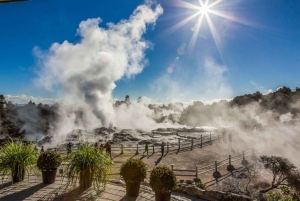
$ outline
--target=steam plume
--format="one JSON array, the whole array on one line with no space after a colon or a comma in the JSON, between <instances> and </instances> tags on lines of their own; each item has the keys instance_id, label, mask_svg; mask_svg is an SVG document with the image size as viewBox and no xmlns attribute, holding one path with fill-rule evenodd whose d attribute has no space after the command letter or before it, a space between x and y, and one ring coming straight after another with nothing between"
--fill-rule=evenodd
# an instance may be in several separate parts
<instances>
[{"instance_id":1,"label":"steam plume","mask_svg":"<svg viewBox=\"0 0 300 201\"><path fill-rule=\"evenodd\" d=\"M159 15L163 13L163 9L160 5L156 5L150 1L146 1L144 5L138 6L128 20L123 20L116 24L110 23L107 24L108 28L106 29L97 26L101 22L101 18L88 19L80 23L77 32L81 39L79 43L73 43L66 41L60 44L55 42L47 52L42 52L36 49L36 54L39 59L40 63L39 77L37 83L49 90L57 88L62 89L63 101L60 107L60 120L57 133L65 133L77 127L91 127L108 126L109 122L114 122L115 116L112 100L112 91L116 87L115 82L125 76L128 78L141 72L147 63L144 59L144 51L149 47L149 43L141 38L146 31L146 24L154 24Z\"/></svg>"}]
</instances>

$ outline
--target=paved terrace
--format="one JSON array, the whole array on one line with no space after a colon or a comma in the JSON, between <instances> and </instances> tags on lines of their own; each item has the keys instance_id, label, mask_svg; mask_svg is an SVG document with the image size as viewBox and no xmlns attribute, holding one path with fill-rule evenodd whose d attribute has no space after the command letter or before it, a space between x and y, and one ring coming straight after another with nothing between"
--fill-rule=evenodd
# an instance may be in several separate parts
<instances>
[{"instance_id":1,"label":"paved terrace","mask_svg":"<svg viewBox=\"0 0 300 201\"><path fill-rule=\"evenodd\" d=\"M92 188L85 191L81 191L76 187L71 188L66 186L66 182L61 181L61 177L57 177L56 183L50 185L42 184L41 177L31 176L26 178L23 182L12 184L9 182L4 182L0 187L0 201L24 201L22 200L31 201L147 201L154 200L154 193L149 188L142 186L141 191L139 197L135 198L128 198L125 196L126 192L124 185L117 185L113 183L109 183L104 191L98 193L94 190ZM174 192L172 195L172 201L203 201L195 197L182 194Z\"/></svg>"}]
</instances>

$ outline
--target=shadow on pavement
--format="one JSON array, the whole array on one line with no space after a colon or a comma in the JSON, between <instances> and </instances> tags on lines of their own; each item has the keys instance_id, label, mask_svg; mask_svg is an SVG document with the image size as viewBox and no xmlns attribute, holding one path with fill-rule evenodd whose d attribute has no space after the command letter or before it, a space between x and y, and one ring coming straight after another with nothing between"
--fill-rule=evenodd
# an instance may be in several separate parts
<instances>
[{"instance_id":1,"label":"shadow on pavement","mask_svg":"<svg viewBox=\"0 0 300 201\"><path fill-rule=\"evenodd\" d=\"M23 190L16 192L13 193L9 195L2 197L1 196L1 200L12 200L10 201L24 200L28 197L29 197L41 189L47 186L47 184L43 184L42 183L38 184L29 188L27 188Z\"/></svg>"}]
</instances>

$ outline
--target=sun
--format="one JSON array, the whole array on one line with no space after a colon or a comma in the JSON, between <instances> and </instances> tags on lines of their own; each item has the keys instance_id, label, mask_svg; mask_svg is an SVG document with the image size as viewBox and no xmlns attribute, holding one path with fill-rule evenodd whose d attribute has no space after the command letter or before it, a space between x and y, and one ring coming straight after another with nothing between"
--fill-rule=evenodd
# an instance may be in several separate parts
<instances>
[{"instance_id":1,"label":"sun","mask_svg":"<svg viewBox=\"0 0 300 201\"><path fill-rule=\"evenodd\" d=\"M218 10L218 5L226 0L197 0L199 1L198 5L190 3L184 0L173 0L172 6L174 6L189 9L196 10L196 12L190 16L182 20L165 31L166 34L169 34L175 31L190 21L194 19L198 19L196 24L191 29L193 33L192 37L189 42L187 48L189 51L193 52L197 39L202 26L202 21L206 20L211 33L217 47L221 55L220 48L221 44L220 37L219 33L211 17L212 15L231 21L245 25L249 26L249 22L235 17L230 13L223 10ZM229 4L227 0L225 6L230 6L230 2Z\"/></svg>"},{"instance_id":2,"label":"sun","mask_svg":"<svg viewBox=\"0 0 300 201\"><path fill-rule=\"evenodd\" d=\"M202 5L204 6L199 7L199 11L200 10L202 14L207 14L209 11L209 7L206 5Z\"/></svg>"}]
</instances>

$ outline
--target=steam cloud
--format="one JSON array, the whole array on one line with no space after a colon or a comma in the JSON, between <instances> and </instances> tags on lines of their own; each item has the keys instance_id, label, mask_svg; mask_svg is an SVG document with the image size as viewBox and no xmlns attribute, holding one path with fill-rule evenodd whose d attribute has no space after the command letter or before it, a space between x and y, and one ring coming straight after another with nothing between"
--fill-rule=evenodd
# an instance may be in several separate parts
<instances>
[{"instance_id":1,"label":"steam cloud","mask_svg":"<svg viewBox=\"0 0 300 201\"><path fill-rule=\"evenodd\" d=\"M39 60L40 68L37 83L49 90L56 88L61 88L63 96L63 100L60 106L60 121L56 127L58 130L54 131L58 134L66 133L77 127L93 128L101 126L107 126L111 122L115 123L116 114L113 107L112 92L116 86L115 82L125 76L129 78L141 72L147 63L144 59L144 52L149 46L149 42L142 39L142 35L146 32L146 24L154 24L159 15L163 13L162 7L150 1L146 1L144 5L138 6L128 20L123 20L116 24L110 23L106 24L109 28L105 29L98 26L101 21L101 18L88 19L80 23L76 33L83 38L79 43L73 43L66 41L60 44L55 42L46 53L36 49L36 54Z\"/></svg>"}]
</instances>

